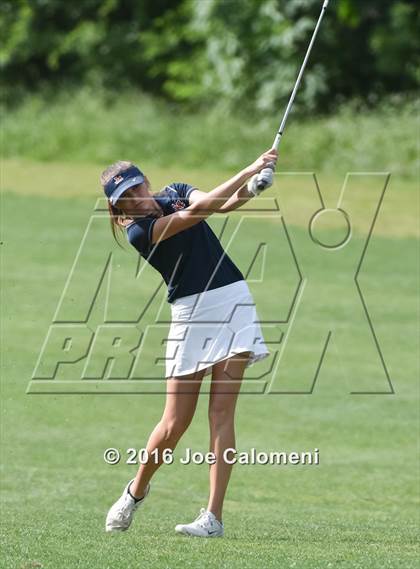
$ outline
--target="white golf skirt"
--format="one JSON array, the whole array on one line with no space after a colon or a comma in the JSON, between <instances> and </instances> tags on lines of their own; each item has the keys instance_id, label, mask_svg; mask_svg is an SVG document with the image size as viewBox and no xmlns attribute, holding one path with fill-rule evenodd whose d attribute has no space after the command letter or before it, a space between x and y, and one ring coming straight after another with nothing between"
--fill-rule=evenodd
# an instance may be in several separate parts
<instances>
[{"instance_id":1,"label":"white golf skirt","mask_svg":"<svg viewBox=\"0 0 420 569\"><path fill-rule=\"evenodd\" d=\"M248 366L266 357L270 354L264 341L252 295L245 280L241 280L225 286L176 299L171 305L172 320L167 340L166 357L166 377L180 376L206 369L205 375L211 373L211 365L245 351L251 352L247 365Z\"/></svg>"}]
</instances>

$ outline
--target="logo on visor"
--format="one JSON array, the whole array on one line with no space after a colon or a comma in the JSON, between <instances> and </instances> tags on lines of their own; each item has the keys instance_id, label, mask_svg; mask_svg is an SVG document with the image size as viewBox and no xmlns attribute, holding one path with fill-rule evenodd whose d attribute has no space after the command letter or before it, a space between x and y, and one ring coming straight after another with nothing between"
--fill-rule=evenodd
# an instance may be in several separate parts
<instances>
[{"instance_id":1,"label":"logo on visor","mask_svg":"<svg viewBox=\"0 0 420 569\"><path fill-rule=\"evenodd\" d=\"M123 179L123 176L119 175L118 175L114 177L113 180L115 184L119 184Z\"/></svg>"}]
</instances>

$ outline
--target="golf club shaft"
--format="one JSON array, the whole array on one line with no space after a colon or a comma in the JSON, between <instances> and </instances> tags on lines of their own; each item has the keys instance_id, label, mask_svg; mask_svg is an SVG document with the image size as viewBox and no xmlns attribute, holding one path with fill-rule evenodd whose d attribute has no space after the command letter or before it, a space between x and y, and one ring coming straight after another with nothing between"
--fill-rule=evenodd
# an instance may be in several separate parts
<instances>
[{"instance_id":1,"label":"golf club shaft","mask_svg":"<svg viewBox=\"0 0 420 569\"><path fill-rule=\"evenodd\" d=\"M282 120L278 131L274 140L273 147L278 150L280 143L285 127L287 119L291 109L298 89L309 57L318 32L320 25L329 2L329 0L325 0L322 7L321 12L319 17L314 31L298 76L287 106Z\"/></svg>"}]
</instances>

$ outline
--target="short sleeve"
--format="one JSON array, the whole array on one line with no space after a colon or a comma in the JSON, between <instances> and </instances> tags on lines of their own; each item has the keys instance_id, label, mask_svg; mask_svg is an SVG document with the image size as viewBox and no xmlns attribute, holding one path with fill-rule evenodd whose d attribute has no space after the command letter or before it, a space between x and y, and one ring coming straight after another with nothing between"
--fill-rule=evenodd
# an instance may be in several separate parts
<instances>
[{"instance_id":1,"label":"short sleeve","mask_svg":"<svg viewBox=\"0 0 420 569\"><path fill-rule=\"evenodd\" d=\"M181 182L172 182L169 187L175 190L178 194L180 198L186 202L186 208L189 204L189 196L194 189L198 189L194 186Z\"/></svg>"},{"instance_id":2,"label":"short sleeve","mask_svg":"<svg viewBox=\"0 0 420 569\"><path fill-rule=\"evenodd\" d=\"M157 218L144 218L140 219L137 219L130 225L126 228L128 241L138 250L140 254L146 257L149 255L152 247L152 232L154 223L157 221Z\"/></svg>"}]
</instances>

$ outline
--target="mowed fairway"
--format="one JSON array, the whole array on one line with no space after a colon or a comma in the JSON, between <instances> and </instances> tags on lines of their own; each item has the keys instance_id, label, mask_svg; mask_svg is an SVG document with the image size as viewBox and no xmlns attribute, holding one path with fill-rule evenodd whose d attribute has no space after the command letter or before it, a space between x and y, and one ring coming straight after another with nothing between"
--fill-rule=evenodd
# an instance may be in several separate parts
<instances>
[{"instance_id":1,"label":"mowed fairway","mask_svg":"<svg viewBox=\"0 0 420 569\"><path fill-rule=\"evenodd\" d=\"M416 197L416 183L391 177L361 270L359 281L395 394L390 394L390 386L375 350L355 287L354 274L361 255L354 253L337 257L335 266L314 255L306 240L312 179L300 175L280 177L268 197L277 197L305 280L308 299L296 344L290 334L290 357L284 391L308 391L311 387L305 379L305 365L316 356L327 330L334 330L312 394L253 393L245 388L246 378L254 377L261 364L247 370L237 409L236 432L238 450L319 451L319 466L235 465L224 507L225 538L205 540L181 537L173 532L176 523L192 521L207 502L208 466L179 464L186 448L204 452L208 451L208 384L204 386L194 420L175 451L175 463L162 467L152 481L152 491L128 532L111 536L103 531L106 512L137 468L125 463L127 447L142 448L162 412L165 398L163 385L156 394L27 394L34 368L99 194L97 179L101 165L51 164L5 161L3 185L3 248L2 495L2 568L72 569L221 567L232 568L418 568L418 353ZM267 261L253 267L248 280L262 318L279 313L285 319L298 277L275 216L269 219L258 214L247 221L246 230L234 243L230 254L244 272L256 242L267 242ZM104 238L91 241L66 306L67 316L78 309L78 298L97 277L96 261L112 250L126 266L135 267L135 251L119 252L106 231ZM362 252L379 191L377 179L361 180L355 188L353 239ZM145 169L156 187L180 179L208 190L224 179L225 173ZM126 314L138 308L160 280L149 270L142 280L113 296L114 310ZM334 207L345 173L334 178L318 178L329 207ZM146 369L153 371L155 358L164 356L164 346L148 344L143 355ZM103 452L110 446L123 452L123 461L113 467L104 463ZM327 241L337 237L333 219L318 234ZM222 239L225 246L233 232L235 212ZM389 394L352 395L351 391L381 391ZM211 226L220 229L223 215L212 218ZM164 301L166 291L161 288L156 303ZM61 382L79 373L77 366Z\"/></svg>"}]
</instances>

